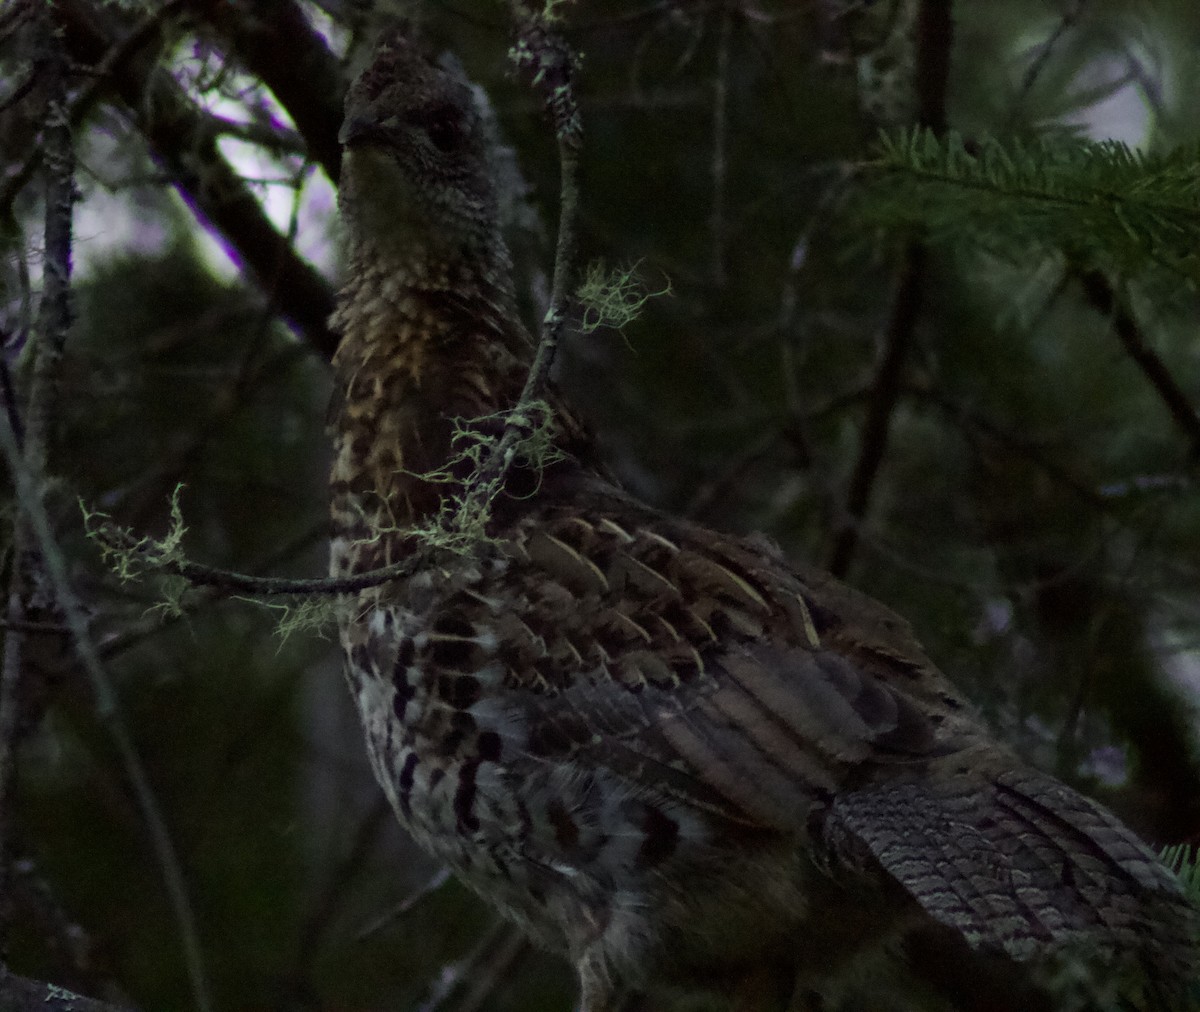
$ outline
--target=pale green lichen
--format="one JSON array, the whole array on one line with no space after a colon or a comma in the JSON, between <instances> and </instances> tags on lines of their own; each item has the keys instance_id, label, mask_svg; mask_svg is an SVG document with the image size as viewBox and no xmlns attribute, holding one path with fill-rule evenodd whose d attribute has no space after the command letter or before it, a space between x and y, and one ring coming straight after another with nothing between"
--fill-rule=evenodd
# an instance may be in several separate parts
<instances>
[{"instance_id":1,"label":"pale green lichen","mask_svg":"<svg viewBox=\"0 0 1200 1012\"><path fill-rule=\"evenodd\" d=\"M560 8L574 2L574 0L545 0L540 18L547 24L553 24L562 20L563 16L559 11Z\"/></svg>"},{"instance_id":2,"label":"pale green lichen","mask_svg":"<svg viewBox=\"0 0 1200 1012\"><path fill-rule=\"evenodd\" d=\"M293 601L277 602L239 596L234 599L268 608L280 612L275 625L275 633L279 640L277 653L293 634L309 634L327 640L331 631L336 625L340 613L341 605L336 597L327 595L312 595L299 598Z\"/></svg>"},{"instance_id":3,"label":"pale green lichen","mask_svg":"<svg viewBox=\"0 0 1200 1012\"><path fill-rule=\"evenodd\" d=\"M483 545L496 543L488 531L494 502L503 489L507 467L519 456L538 472L564 456L555 442L554 410L546 401L536 400L523 407L470 420L456 419L451 441L456 453L440 468L413 476L426 482L462 485L464 472L473 476L464 483L462 494L446 496L440 509L424 523L408 528L404 532L432 548L462 555L471 554ZM489 476L483 476L498 438L493 432L482 432L477 425L481 422L500 423L502 430L514 424L522 433L509 450L508 459Z\"/></svg>"},{"instance_id":4,"label":"pale green lichen","mask_svg":"<svg viewBox=\"0 0 1200 1012\"><path fill-rule=\"evenodd\" d=\"M183 517L180 496L185 486L179 483L173 491L169 503L170 519L167 532L162 538L134 535L131 529L117 526L109 514L91 509L80 499L79 506L83 516L85 533L99 548L102 559L123 583L139 578L148 570L160 571L171 563L184 561L181 546L187 530Z\"/></svg>"},{"instance_id":5,"label":"pale green lichen","mask_svg":"<svg viewBox=\"0 0 1200 1012\"><path fill-rule=\"evenodd\" d=\"M582 308L581 330L588 334L602 327L607 327L620 331L635 319L650 299L672 294L669 278L661 290L650 291L644 286L637 272L640 261L627 268L620 268L608 271L602 261L593 261L587 269L586 275L576 294Z\"/></svg>"}]
</instances>

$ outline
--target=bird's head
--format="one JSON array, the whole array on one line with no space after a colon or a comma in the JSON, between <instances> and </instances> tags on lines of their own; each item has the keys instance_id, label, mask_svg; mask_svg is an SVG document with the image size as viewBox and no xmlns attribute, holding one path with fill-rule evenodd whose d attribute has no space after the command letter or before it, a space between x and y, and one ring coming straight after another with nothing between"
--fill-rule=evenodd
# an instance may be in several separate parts
<instances>
[{"instance_id":1,"label":"bird's head","mask_svg":"<svg viewBox=\"0 0 1200 1012\"><path fill-rule=\"evenodd\" d=\"M449 61L435 62L399 31L384 38L369 66L358 77L347 94L343 125L339 137L344 149L340 199L353 233L386 248L391 241L416 246L431 256L486 256L496 243L497 217L496 198L489 170L487 140L470 85L461 69Z\"/></svg>"}]
</instances>

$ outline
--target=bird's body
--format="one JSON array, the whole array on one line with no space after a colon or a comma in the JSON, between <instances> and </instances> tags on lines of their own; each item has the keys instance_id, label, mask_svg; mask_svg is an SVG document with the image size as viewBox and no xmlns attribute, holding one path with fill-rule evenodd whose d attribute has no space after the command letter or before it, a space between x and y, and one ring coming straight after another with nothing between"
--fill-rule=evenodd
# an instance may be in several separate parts
<instances>
[{"instance_id":1,"label":"bird's body","mask_svg":"<svg viewBox=\"0 0 1200 1012\"><path fill-rule=\"evenodd\" d=\"M763 540L731 538L655 511L622 491L587 463L587 443L562 415L548 430L554 454L525 452L491 505L485 539L463 554L442 552L412 578L364 590L345 610L340 634L374 769L399 818L416 840L543 945L566 953L580 969L586 1012L615 1010L619 993L663 986L741 994L787 994L794 978L821 980L859 955L924 933L1017 964L1077 945L1090 956L1121 955L1168 978L1187 968L1192 917L1172 875L1106 810L1021 762L992 738L894 613L821 573L796 567ZM479 125L466 84L398 38L386 45L348 98L342 204L348 224L350 264L335 323L341 328L333 497L335 576L362 572L404 559L421 543L417 532L452 511L476 460L453 438L458 418L478 437L497 434L523 385L532 349L516 314ZM765 997L744 998L747 1008L772 1008Z\"/></svg>"}]
</instances>

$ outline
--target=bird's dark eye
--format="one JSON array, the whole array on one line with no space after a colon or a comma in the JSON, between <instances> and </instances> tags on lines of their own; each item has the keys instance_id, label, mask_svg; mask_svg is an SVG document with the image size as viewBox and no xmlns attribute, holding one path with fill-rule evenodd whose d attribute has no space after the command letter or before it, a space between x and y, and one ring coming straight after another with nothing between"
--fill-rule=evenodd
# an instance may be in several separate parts
<instances>
[{"instance_id":1,"label":"bird's dark eye","mask_svg":"<svg viewBox=\"0 0 1200 1012\"><path fill-rule=\"evenodd\" d=\"M433 145L444 153L449 153L461 147L464 133L461 111L454 107L449 105L433 108L423 117L425 130Z\"/></svg>"}]
</instances>

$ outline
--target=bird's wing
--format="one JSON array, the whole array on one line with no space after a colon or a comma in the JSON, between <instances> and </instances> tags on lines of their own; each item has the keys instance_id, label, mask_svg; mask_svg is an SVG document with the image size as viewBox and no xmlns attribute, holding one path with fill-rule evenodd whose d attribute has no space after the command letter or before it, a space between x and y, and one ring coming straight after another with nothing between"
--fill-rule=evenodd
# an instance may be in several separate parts
<instances>
[{"instance_id":1,"label":"bird's wing","mask_svg":"<svg viewBox=\"0 0 1200 1012\"><path fill-rule=\"evenodd\" d=\"M958 931L971 943L1027 959L1042 946L1090 936L1132 946L1190 923L1176 883L1134 835L1099 805L1021 763L989 736L914 640L907 624L881 605L819 573L797 571L765 544L713 535L641 508L543 511L508 543L504 562L441 602L451 644L456 635L483 652L464 668L488 668L503 690L486 692L475 716L504 731L506 756L517 775L547 778L550 795L570 799L541 829L560 861L595 867L595 853L615 825L638 837L623 859L654 852L691 825L806 837L834 871L884 872L902 885L933 918ZM588 811L593 799L622 811ZM608 777L606 789L591 790L595 777Z\"/></svg>"},{"instance_id":2,"label":"bird's wing","mask_svg":"<svg viewBox=\"0 0 1200 1012\"><path fill-rule=\"evenodd\" d=\"M454 673L486 670L494 681L475 708L492 708L486 719L503 730L507 749L535 762L604 770L627 782L628 789L669 804L706 810L736 823L783 832L803 831L810 812L876 767L919 765L954 748L971 723L963 703L923 655L902 620L823 575L801 576L765 544L723 538L623 503L619 510L542 510L506 541L504 561L441 597L436 608L446 631L424 642L423 669L447 667L446 686L455 684Z\"/></svg>"}]
</instances>

